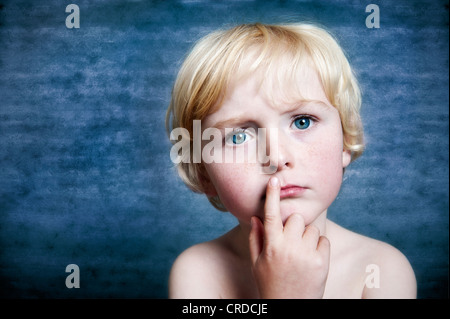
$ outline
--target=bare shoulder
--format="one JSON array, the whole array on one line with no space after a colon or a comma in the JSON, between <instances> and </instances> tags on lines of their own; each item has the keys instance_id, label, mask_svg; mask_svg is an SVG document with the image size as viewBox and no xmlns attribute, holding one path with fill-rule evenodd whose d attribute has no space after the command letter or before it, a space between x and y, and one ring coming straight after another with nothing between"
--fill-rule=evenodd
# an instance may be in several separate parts
<instances>
[{"instance_id":1,"label":"bare shoulder","mask_svg":"<svg viewBox=\"0 0 450 319\"><path fill-rule=\"evenodd\" d=\"M169 298L177 299L194 298L209 298L220 297L220 292L217 288L217 284L221 281L221 277L226 266L227 258L227 250L220 239L209 241L195 245L187 249L178 256L173 264L170 274L169 281Z\"/></svg>"},{"instance_id":2,"label":"bare shoulder","mask_svg":"<svg viewBox=\"0 0 450 319\"><path fill-rule=\"evenodd\" d=\"M373 239L366 240L372 242L370 246L372 250L371 255L367 257L371 262L366 270L372 277L368 276L366 279L371 281L367 282L363 294L363 298L406 299L416 298L417 288L415 275L411 265L405 255L396 248L384 242ZM378 285L376 281L378 275Z\"/></svg>"},{"instance_id":3,"label":"bare shoulder","mask_svg":"<svg viewBox=\"0 0 450 319\"><path fill-rule=\"evenodd\" d=\"M339 234L345 244L340 248L346 251L356 265L365 270L365 277L364 287L362 295L363 298L393 298L397 299L416 298L416 281L414 273L409 261L403 253L388 243L352 232L334 224L337 233Z\"/></svg>"}]
</instances>

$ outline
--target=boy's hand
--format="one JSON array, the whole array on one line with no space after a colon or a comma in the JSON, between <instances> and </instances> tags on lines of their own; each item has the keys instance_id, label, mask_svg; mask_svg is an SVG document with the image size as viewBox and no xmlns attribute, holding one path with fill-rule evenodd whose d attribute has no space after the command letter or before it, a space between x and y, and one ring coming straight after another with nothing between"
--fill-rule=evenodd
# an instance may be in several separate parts
<instances>
[{"instance_id":1,"label":"boy's hand","mask_svg":"<svg viewBox=\"0 0 450 319\"><path fill-rule=\"evenodd\" d=\"M287 220L283 228L280 212L280 186L277 178L271 178L267 186L264 219L264 225L258 217L252 217L251 223L252 225L249 240L249 244L254 276L257 283L261 298L267 299L272 298L322 298L329 269L330 245L327 238L321 235L316 227L311 225L305 228L303 217L299 214L292 214Z\"/></svg>"}]
</instances>

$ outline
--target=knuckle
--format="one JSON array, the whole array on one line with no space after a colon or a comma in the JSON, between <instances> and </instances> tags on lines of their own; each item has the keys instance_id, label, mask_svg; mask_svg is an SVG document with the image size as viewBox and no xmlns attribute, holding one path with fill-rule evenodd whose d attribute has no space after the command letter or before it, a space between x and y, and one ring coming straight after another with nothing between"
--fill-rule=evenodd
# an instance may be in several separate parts
<instances>
[{"instance_id":1,"label":"knuckle","mask_svg":"<svg viewBox=\"0 0 450 319\"><path fill-rule=\"evenodd\" d=\"M317 226L313 225L308 225L310 226L307 226L306 230L309 232L316 234L319 234L320 232L319 228Z\"/></svg>"},{"instance_id":2,"label":"knuckle","mask_svg":"<svg viewBox=\"0 0 450 319\"><path fill-rule=\"evenodd\" d=\"M298 213L294 213L288 218L291 218L297 222L303 224L304 224L304 219L302 215Z\"/></svg>"},{"instance_id":3,"label":"knuckle","mask_svg":"<svg viewBox=\"0 0 450 319\"><path fill-rule=\"evenodd\" d=\"M302 215L297 213L293 213L295 214L290 215L286 221L285 227L287 224L287 227L291 228L293 227L295 231L301 232L300 233L300 234L304 232L304 220Z\"/></svg>"},{"instance_id":4,"label":"knuckle","mask_svg":"<svg viewBox=\"0 0 450 319\"><path fill-rule=\"evenodd\" d=\"M271 260L279 258L280 252L280 251L277 244L272 240L273 241L267 242L267 243L264 249L264 255L267 260Z\"/></svg>"},{"instance_id":5,"label":"knuckle","mask_svg":"<svg viewBox=\"0 0 450 319\"><path fill-rule=\"evenodd\" d=\"M320 255L317 255L310 259L312 267L315 269L322 269L326 266L325 261Z\"/></svg>"},{"instance_id":6,"label":"knuckle","mask_svg":"<svg viewBox=\"0 0 450 319\"><path fill-rule=\"evenodd\" d=\"M264 223L269 224L273 223L275 222L277 217L273 214L268 212L265 216L264 219Z\"/></svg>"}]
</instances>

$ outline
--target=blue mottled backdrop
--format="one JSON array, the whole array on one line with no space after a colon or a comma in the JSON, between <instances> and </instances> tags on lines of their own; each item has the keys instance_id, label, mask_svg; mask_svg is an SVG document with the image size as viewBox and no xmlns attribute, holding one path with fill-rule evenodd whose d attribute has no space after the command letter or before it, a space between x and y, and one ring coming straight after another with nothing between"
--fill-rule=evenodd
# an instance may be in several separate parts
<instances>
[{"instance_id":1,"label":"blue mottled backdrop","mask_svg":"<svg viewBox=\"0 0 450 319\"><path fill-rule=\"evenodd\" d=\"M348 168L340 195L329 211L329 217L347 228L390 243L405 253L416 272L419 298L448 298L448 262L449 136L448 1L172 1L109 0L29 1L0 1L0 295L6 298L166 298L169 270L176 256L190 245L216 237L236 224L232 216L214 210L203 196L191 193L178 178L169 157L170 145L164 131L164 117L173 81L182 59L195 40L216 28L246 22L283 22L306 21L323 24L336 34L355 69L363 89L363 116L367 138L367 152ZM67 29L65 7L72 2L80 7L80 28ZM380 28L367 29L365 7L374 2L380 7ZM67 264L73 263L80 267L80 289L65 286Z\"/></svg>"}]
</instances>

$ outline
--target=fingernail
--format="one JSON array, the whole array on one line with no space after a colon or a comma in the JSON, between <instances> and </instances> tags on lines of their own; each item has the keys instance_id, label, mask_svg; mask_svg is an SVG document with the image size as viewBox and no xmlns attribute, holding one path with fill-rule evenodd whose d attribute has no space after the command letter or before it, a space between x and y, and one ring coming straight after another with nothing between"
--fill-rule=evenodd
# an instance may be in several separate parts
<instances>
[{"instance_id":1,"label":"fingernail","mask_svg":"<svg viewBox=\"0 0 450 319\"><path fill-rule=\"evenodd\" d=\"M279 183L279 181L277 177L272 177L270 180L270 185L273 187L277 187Z\"/></svg>"}]
</instances>

